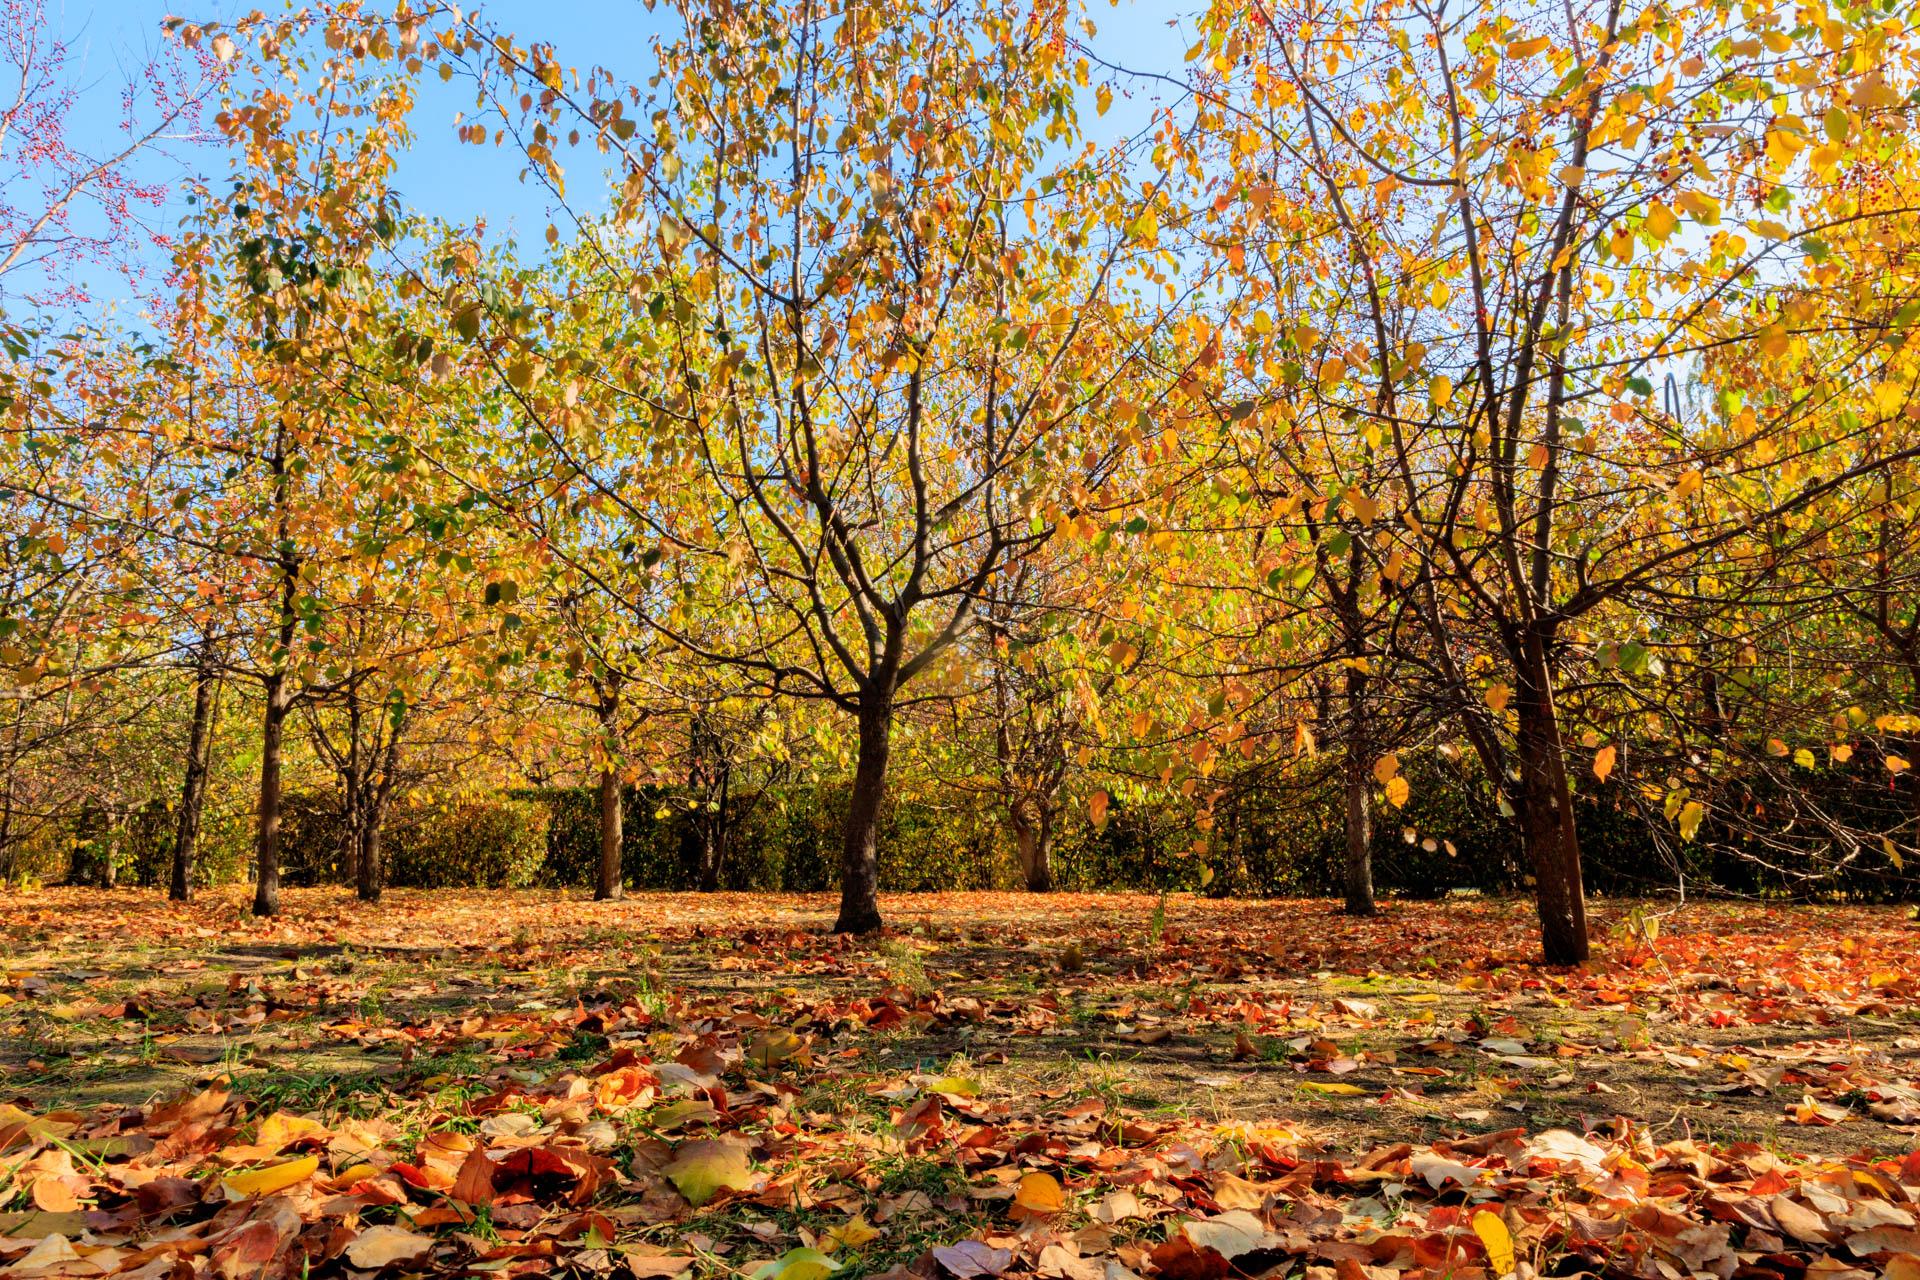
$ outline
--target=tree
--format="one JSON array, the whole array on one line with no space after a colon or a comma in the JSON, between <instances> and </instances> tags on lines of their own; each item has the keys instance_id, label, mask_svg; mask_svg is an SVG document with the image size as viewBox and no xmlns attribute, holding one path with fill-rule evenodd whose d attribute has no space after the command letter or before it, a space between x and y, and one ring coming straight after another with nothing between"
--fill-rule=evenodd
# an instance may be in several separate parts
<instances>
[{"instance_id":1,"label":"tree","mask_svg":"<svg viewBox=\"0 0 1920 1280\"><path fill-rule=\"evenodd\" d=\"M1812 504L1910 452L1900 417L1882 413L1824 439L1818 478L1795 492L1764 494L1739 480L1795 452L1802 428L1834 403L1837 379L1775 404L1679 421L1652 402L1653 380L1667 365L1762 342L1787 286L1820 274L1824 228L1869 218L1830 177L1867 154L1858 146L1809 148L1795 120L1832 119L1834 133L1898 134L1906 128L1889 76L1906 55L1863 13L1790 30L1771 9L1752 18L1752 37L1727 38L1724 5L1629 14L1610 0L1523 16L1492 9L1456 16L1440 5L1310 5L1281 22L1258 0L1212 8L1197 88L1211 105L1208 133L1224 157L1263 157L1263 177L1235 174L1225 224L1267 223L1261 252L1305 254L1313 270L1285 272L1265 340L1239 358L1275 390L1306 385L1349 414L1386 473L1377 501L1406 564L1395 586L1424 629L1437 694L1452 708L1504 810L1514 813L1533 873L1547 959L1577 964L1589 954L1564 693L1569 669L1622 651L1607 635L1620 618L1653 608L1752 529ZM1775 113L1776 94L1803 104L1802 116ZM1862 316L1831 319L1860 339Z\"/></svg>"},{"instance_id":2,"label":"tree","mask_svg":"<svg viewBox=\"0 0 1920 1280\"><path fill-rule=\"evenodd\" d=\"M559 342L554 314L475 304L474 349L531 429L542 483L575 486L627 522L627 543L659 579L667 610L635 603L646 624L684 652L743 673L771 694L827 701L854 719L858 748L842 843L840 931L879 928L877 840L897 712L911 685L972 626L988 585L1059 533L1090 538L1104 517L1099 490L1126 451L1140 442L1147 404L1120 391L1172 306L1148 304L1163 194L1084 142L1075 105L1083 69L1067 57L1068 6L981 3L910 10L861 2L833 12L796 0L713 13L691 3L680 9L686 35L659 47L660 89L640 112L606 73L590 74L577 92L545 46L526 48L471 27L438 41L510 116L536 176L564 195L552 140L578 126L619 157L623 180L610 223L573 219L601 269L578 286L586 297L629 299L635 313L621 336L583 350ZM618 415L585 412L588 395L618 403Z\"/></svg>"}]
</instances>

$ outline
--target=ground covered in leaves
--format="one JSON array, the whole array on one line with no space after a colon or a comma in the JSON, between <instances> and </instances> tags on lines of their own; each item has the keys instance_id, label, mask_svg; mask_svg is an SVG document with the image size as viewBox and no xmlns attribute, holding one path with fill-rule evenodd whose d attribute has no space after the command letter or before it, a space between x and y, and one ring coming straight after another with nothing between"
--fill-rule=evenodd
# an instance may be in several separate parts
<instances>
[{"instance_id":1,"label":"ground covered in leaves","mask_svg":"<svg viewBox=\"0 0 1920 1280\"><path fill-rule=\"evenodd\" d=\"M602 905L559 894L403 893L371 909L334 890L294 891L281 919L254 921L235 892L176 907L151 894L53 890L0 900L0 1275L220 1278L412 1273L820 1280L891 1273L899 1280L1221 1280L1230 1275L1336 1280L1566 1275L1919 1278L1920 930L1902 909L1604 905L1599 959L1582 972L1539 968L1526 903L1394 904L1375 920L1346 920L1319 902L1232 903L1119 895L925 895L888 900L889 934L855 942L826 934L833 903L816 897L646 895Z\"/></svg>"}]
</instances>

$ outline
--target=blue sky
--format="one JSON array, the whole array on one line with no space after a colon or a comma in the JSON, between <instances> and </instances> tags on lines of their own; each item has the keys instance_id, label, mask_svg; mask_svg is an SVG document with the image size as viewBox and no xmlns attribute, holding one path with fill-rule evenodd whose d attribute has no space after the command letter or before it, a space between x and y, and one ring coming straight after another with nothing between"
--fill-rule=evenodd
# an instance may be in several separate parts
<instances>
[{"instance_id":1,"label":"blue sky","mask_svg":"<svg viewBox=\"0 0 1920 1280\"><path fill-rule=\"evenodd\" d=\"M429 78L431 90L415 115L416 145L401 161L395 185L409 205L420 212L463 223L484 215L493 231L538 240L550 218L544 192L517 180L518 165L510 153L460 145L453 136L454 113L471 104L471 96ZM50 0L49 13L73 43L84 87L70 140L97 152L107 151L117 136L119 94L130 69L143 65L159 42L160 22L173 12L195 20L227 20L255 5L224 0ZM649 38L664 28L666 7L651 12L638 0L496 0L478 7L487 18L523 39L551 40L566 65L604 65L625 77L643 80L650 71ZM1099 57L1122 66L1168 72L1178 70L1191 37L1188 23L1168 24L1180 10L1171 0L1092 0L1089 15L1100 29L1093 43ZM1122 89L1113 109L1097 126L1114 134L1143 127L1164 90L1146 81ZM217 172L225 161L214 151L185 148L169 159L151 159L146 175L179 185L193 168ZM119 282L100 275L89 282L102 309L112 309L129 291ZM156 219L163 226L177 225L186 207L177 200Z\"/></svg>"}]
</instances>

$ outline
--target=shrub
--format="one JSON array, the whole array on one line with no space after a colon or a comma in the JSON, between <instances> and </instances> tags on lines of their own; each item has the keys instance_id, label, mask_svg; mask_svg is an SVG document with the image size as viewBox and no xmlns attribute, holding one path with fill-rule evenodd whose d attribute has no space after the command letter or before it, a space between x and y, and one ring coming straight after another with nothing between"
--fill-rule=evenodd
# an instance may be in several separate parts
<instances>
[{"instance_id":1,"label":"shrub","mask_svg":"<svg viewBox=\"0 0 1920 1280\"><path fill-rule=\"evenodd\" d=\"M421 888L524 888L540 883L546 856L549 813L546 807L529 801L507 797L491 799L456 799L393 806L383 837L387 884Z\"/></svg>"}]
</instances>

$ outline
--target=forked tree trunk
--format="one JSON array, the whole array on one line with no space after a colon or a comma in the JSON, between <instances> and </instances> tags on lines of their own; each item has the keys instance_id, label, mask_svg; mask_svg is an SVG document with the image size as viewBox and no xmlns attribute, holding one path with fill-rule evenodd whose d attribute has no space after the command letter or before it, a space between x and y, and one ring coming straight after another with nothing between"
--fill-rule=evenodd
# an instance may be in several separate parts
<instances>
[{"instance_id":1,"label":"forked tree trunk","mask_svg":"<svg viewBox=\"0 0 1920 1280\"><path fill-rule=\"evenodd\" d=\"M265 680L265 705L262 728L262 747L256 837L257 880L253 911L256 916L272 916L278 913L281 882L281 828L282 820L284 727L290 707L285 673L277 672Z\"/></svg>"},{"instance_id":2,"label":"forked tree trunk","mask_svg":"<svg viewBox=\"0 0 1920 1280\"><path fill-rule=\"evenodd\" d=\"M854 780L843 831L840 911L833 930L838 933L864 934L878 931L883 924L878 905L878 829L885 793L890 747L892 708L891 695L868 694L858 709L858 752Z\"/></svg>"},{"instance_id":3,"label":"forked tree trunk","mask_svg":"<svg viewBox=\"0 0 1920 1280\"><path fill-rule=\"evenodd\" d=\"M1368 678L1364 672L1350 668L1346 676L1346 738L1344 764L1345 818L1345 913L1357 916L1372 916L1376 911L1371 855L1372 835L1371 759L1372 745L1367 729L1366 704Z\"/></svg>"},{"instance_id":4,"label":"forked tree trunk","mask_svg":"<svg viewBox=\"0 0 1920 1280\"><path fill-rule=\"evenodd\" d=\"M1009 806L1010 822L1015 835L1017 851L1026 887L1031 892L1051 892L1055 887L1051 858L1053 831L1052 813L1046 805L1028 801L1015 803Z\"/></svg>"},{"instance_id":5,"label":"forked tree trunk","mask_svg":"<svg viewBox=\"0 0 1920 1280\"><path fill-rule=\"evenodd\" d=\"M187 747L182 793L172 856L169 895L170 900L184 902L190 900L192 874L202 820L210 760L214 701L217 679L210 648L204 645L196 667L194 703Z\"/></svg>"},{"instance_id":6,"label":"forked tree trunk","mask_svg":"<svg viewBox=\"0 0 1920 1280\"><path fill-rule=\"evenodd\" d=\"M1544 957L1548 964L1583 965L1590 956L1580 852L1560 728L1542 641L1530 638L1527 666L1515 695L1518 728L1516 744L1521 780L1519 814L1524 844L1535 881Z\"/></svg>"}]
</instances>

